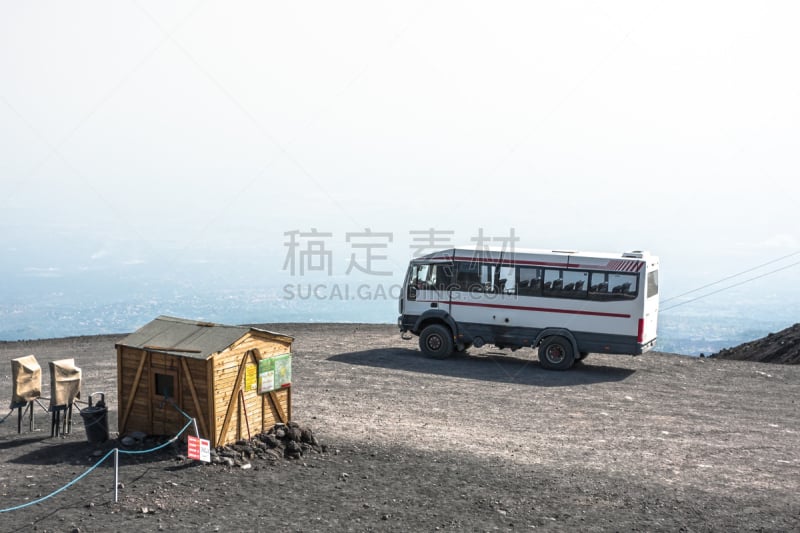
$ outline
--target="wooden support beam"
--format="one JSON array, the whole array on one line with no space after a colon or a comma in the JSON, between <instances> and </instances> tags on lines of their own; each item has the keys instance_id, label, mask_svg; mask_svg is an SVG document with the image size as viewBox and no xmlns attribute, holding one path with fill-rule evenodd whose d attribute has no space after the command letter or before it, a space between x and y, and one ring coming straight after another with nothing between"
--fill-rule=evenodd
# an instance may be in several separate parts
<instances>
[{"instance_id":1,"label":"wooden support beam","mask_svg":"<svg viewBox=\"0 0 800 533\"><path fill-rule=\"evenodd\" d=\"M116 344L117 380L117 396L120 402L124 397L123 374L122 353L125 348ZM121 409L118 409L117 416L118 428L121 434L123 425L122 424L122 419L123 413Z\"/></svg>"},{"instance_id":2,"label":"wooden support beam","mask_svg":"<svg viewBox=\"0 0 800 533\"><path fill-rule=\"evenodd\" d=\"M252 356L250 352L247 352L243 357L239 366L237 376L231 395L221 431L216 440L215 446L222 446L223 442L222 441L228 430L234 409L240 400L238 394L242 386L242 380L248 360Z\"/></svg>"},{"instance_id":3,"label":"wooden support beam","mask_svg":"<svg viewBox=\"0 0 800 533\"><path fill-rule=\"evenodd\" d=\"M271 406L274 408L281 422L288 425L289 418L280 405L280 401L275 391L270 391L268 394Z\"/></svg>"},{"instance_id":4,"label":"wooden support beam","mask_svg":"<svg viewBox=\"0 0 800 533\"><path fill-rule=\"evenodd\" d=\"M209 437L208 429L206 425L205 417L201 408L197 395L193 379L189 370L188 364L185 358L181 358L181 365L189 387L194 406L200 425L200 430L203 436Z\"/></svg>"},{"instance_id":5,"label":"wooden support beam","mask_svg":"<svg viewBox=\"0 0 800 533\"><path fill-rule=\"evenodd\" d=\"M119 432L121 436L125 432L127 421L134 403L136 395L138 391L139 384L146 360L147 360L148 353L145 350L142 354L137 371L136 376L132 384L127 403L125 407L121 421L119 425ZM121 395L121 388L119 392Z\"/></svg>"},{"instance_id":6,"label":"wooden support beam","mask_svg":"<svg viewBox=\"0 0 800 533\"><path fill-rule=\"evenodd\" d=\"M153 369L153 354L145 349L147 356L147 366L148 374L147 372L148 385L147 389L149 394L146 405L147 405L148 427L150 433L155 433L154 420L154 410L153 406L155 402L155 387ZM163 423L160 431L163 432Z\"/></svg>"},{"instance_id":7,"label":"wooden support beam","mask_svg":"<svg viewBox=\"0 0 800 533\"><path fill-rule=\"evenodd\" d=\"M217 363L216 355L206 361L206 398L208 406L209 418L211 426L209 429L209 440L216 443L218 438L217 431L217 426L216 395L217 385L215 377L215 367Z\"/></svg>"}]
</instances>

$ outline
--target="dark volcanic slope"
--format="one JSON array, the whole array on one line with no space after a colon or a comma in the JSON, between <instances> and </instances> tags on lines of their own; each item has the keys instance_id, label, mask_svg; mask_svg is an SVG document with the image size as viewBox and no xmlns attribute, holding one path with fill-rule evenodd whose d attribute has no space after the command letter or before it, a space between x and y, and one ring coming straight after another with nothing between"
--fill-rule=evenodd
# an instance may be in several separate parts
<instances>
[{"instance_id":1,"label":"dark volcanic slope","mask_svg":"<svg viewBox=\"0 0 800 533\"><path fill-rule=\"evenodd\" d=\"M800 364L800 322L777 333L771 333L765 337L730 348L724 349L711 356L723 359L757 361L784 364Z\"/></svg>"},{"instance_id":2,"label":"dark volcanic slope","mask_svg":"<svg viewBox=\"0 0 800 533\"><path fill-rule=\"evenodd\" d=\"M105 391L112 439L100 446L88 442L81 415L67 436L50 437L47 413L37 407L35 429L17 431L18 413L11 412L0 428L0 512L0 533L38 531L96 533L273 531L315 533L341 532L605 531L690 532L800 532L800 365L773 365L767 373L760 362L685 357L652 352L636 357L594 353L566 373L540 367L535 349L501 352L488 346L438 361L422 356L415 340L401 340L397 326L354 324L270 324L264 328L293 336L292 417L325 446L313 449L293 446L279 438L262 440L270 449L246 443L218 451L219 462L207 464L187 459L188 444L180 440L155 453L120 456L118 482L112 460L98 462L111 448L124 446L117 436L119 410L114 344L124 336L84 337L0 344L0 401L11 399L11 359L34 353L43 369L47 395L48 362L72 356L81 369L84 392ZM55 493L97 465L85 478ZM170 407L157 401L151 411Z\"/></svg>"}]
</instances>

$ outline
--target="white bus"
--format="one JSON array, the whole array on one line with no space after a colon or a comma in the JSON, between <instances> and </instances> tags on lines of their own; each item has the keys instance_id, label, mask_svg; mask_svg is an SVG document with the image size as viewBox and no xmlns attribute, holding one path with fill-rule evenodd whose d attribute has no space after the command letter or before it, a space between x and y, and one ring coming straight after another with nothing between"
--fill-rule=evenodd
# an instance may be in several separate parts
<instances>
[{"instance_id":1,"label":"white bus","mask_svg":"<svg viewBox=\"0 0 800 533\"><path fill-rule=\"evenodd\" d=\"M489 344L514 350L524 347L539 348L538 355L542 367L563 371L591 353L641 354L653 348L656 340L658 304L658 258L646 252L602 253L569 251L521 250L506 251L496 248L459 247L439 251L411 260L400 297L398 325L405 339L409 333L419 336L420 350L432 358L446 358L454 352Z\"/></svg>"}]
</instances>

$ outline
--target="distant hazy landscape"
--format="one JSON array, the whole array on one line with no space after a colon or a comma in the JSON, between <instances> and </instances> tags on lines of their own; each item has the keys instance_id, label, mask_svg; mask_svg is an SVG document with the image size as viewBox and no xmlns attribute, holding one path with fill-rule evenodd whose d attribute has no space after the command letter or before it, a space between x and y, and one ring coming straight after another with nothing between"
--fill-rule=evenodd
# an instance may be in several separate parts
<instances>
[{"instance_id":1,"label":"distant hazy landscape","mask_svg":"<svg viewBox=\"0 0 800 533\"><path fill-rule=\"evenodd\" d=\"M128 283L110 278L84 276L71 283L43 278L25 283L21 281L9 289L10 294L0 302L0 340L5 341L130 332L161 314L232 324L281 322L331 322L394 323L397 317L396 287L390 281L384 284L356 283L351 280L329 280L325 283L296 283L274 286L267 283L248 285L234 281L225 289L220 283L179 280ZM796 294L761 294L749 287L739 287L692 302L682 303L701 294L688 295L683 299L668 300L669 295L662 295L657 350L688 355L708 354L782 329L800 321L800 297Z\"/></svg>"},{"instance_id":2,"label":"distant hazy landscape","mask_svg":"<svg viewBox=\"0 0 800 533\"><path fill-rule=\"evenodd\" d=\"M7 2L0 5L0 74L0 341L129 332L162 313L225 323L310 322L394 323L398 313L393 287L401 282L410 256L463 244L588 251L648 250L660 258L660 327L657 350L700 355L777 331L800 321L800 240L797 221L800 166L800 73L791 66L800 47L800 3L702 2L668 7L656 2L519 2L499 7L458 2L369 2L343 3L103 2L78 10L71 3ZM727 286L738 286L692 303L687 300Z\"/></svg>"}]
</instances>

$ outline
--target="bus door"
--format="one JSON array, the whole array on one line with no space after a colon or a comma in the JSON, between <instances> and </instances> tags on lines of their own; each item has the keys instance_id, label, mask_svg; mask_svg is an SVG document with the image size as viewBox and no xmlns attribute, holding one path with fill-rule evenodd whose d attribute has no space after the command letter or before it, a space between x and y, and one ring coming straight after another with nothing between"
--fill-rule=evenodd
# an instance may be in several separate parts
<instances>
[{"instance_id":1,"label":"bus door","mask_svg":"<svg viewBox=\"0 0 800 533\"><path fill-rule=\"evenodd\" d=\"M437 263L428 263L412 264L409 274L409 279L406 289L406 305L402 314L419 316L429 309L440 309L450 314L450 302L451 298L450 291L453 278L453 267L452 263L435 262Z\"/></svg>"},{"instance_id":2,"label":"bus door","mask_svg":"<svg viewBox=\"0 0 800 533\"><path fill-rule=\"evenodd\" d=\"M656 339L657 333L659 302L658 271L658 263L652 263L646 271L646 287L645 292L643 326L640 331L638 339L640 343L647 344Z\"/></svg>"}]
</instances>

